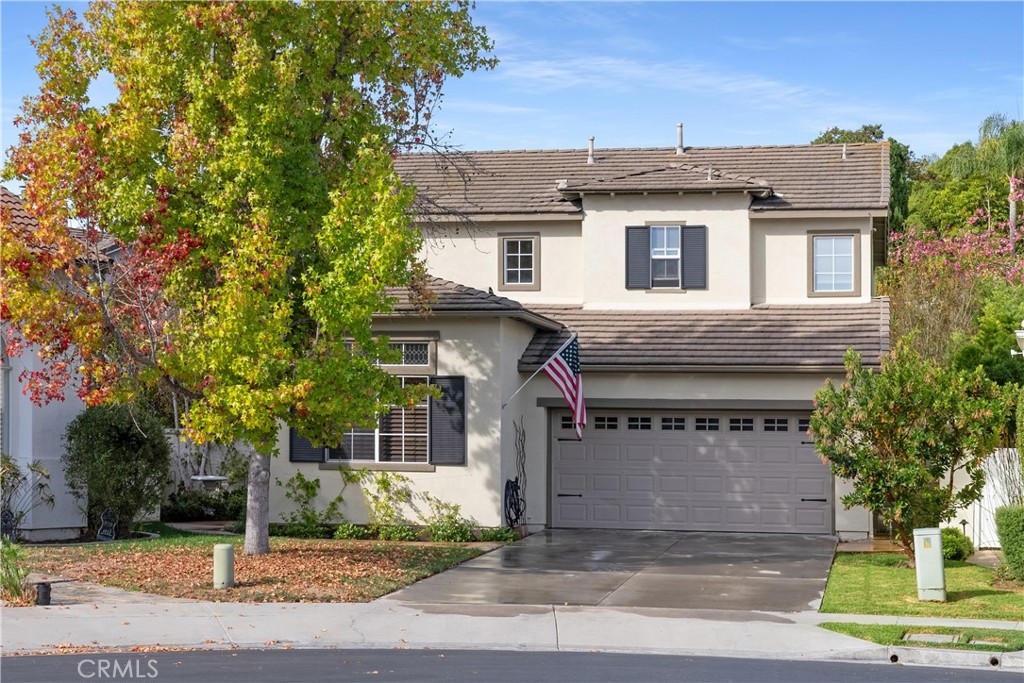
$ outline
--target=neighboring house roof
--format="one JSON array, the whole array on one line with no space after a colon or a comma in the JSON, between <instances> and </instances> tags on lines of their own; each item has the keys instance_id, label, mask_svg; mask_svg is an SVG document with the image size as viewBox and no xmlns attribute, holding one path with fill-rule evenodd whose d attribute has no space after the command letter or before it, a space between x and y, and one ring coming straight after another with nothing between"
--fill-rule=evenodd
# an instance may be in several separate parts
<instances>
[{"instance_id":1,"label":"neighboring house roof","mask_svg":"<svg viewBox=\"0 0 1024 683\"><path fill-rule=\"evenodd\" d=\"M595 310L566 306L531 306L534 311L565 324L566 330L538 332L519 360L519 371L530 371L540 366L570 337L571 331L578 333L582 371L745 371L814 371L842 369L844 352L851 346L861 354L865 365L878 367L880 356L889 350L889 303L886 297L862 304L788 306L762 305L743 310L675 311Z\"/></svg>"},{"instance_id":2,"label":"neighboring house roof","mask_svg":"<svg viewBox=\"0 0 1024 683\"><path fill-rule=\"evenodd\" d=\"M859 143L797 146L688 148L679 156L673 148L595 149L593 164L587 164L588 150L504 151L400 155L395 167L405 181L414 184L425 201L417 205L422 214L581 214L579 195L589 193L749 191L754 195L751 210L884 210L889 204L889 143ZM709 166L713 180L707 180Z\"/></svg>"},{"instance_id":3,"label":"neighboring house roof","mask_svg":"<svg viewBox=\"0 0 1024 683\"><path fill-rule=\"evenodd\" d=\"M379 316L380 318L438 314L457 314L461 316L507 317L521 320L537 328L552 331L562 329L562 324L523 307L519 302L487 292L435 277L429 277L427 281L429 299L421 304L409 288L392 288L387 291L396 300L392 314Z\"/></svg>"},{"instance_id":4,"label":"neighboring house roof","mask_svg":"<svg viewBox=\"0 0 1024 683\"><path fill-rule=\"evenodd\" d=\"M10 225L16 228L23 229L34 230L36 226L36 220L28 214L23 207L20 197L1 185L0 188L0 205L4 209L5 216L9 216Z\"/></svg>"}]
</instances>

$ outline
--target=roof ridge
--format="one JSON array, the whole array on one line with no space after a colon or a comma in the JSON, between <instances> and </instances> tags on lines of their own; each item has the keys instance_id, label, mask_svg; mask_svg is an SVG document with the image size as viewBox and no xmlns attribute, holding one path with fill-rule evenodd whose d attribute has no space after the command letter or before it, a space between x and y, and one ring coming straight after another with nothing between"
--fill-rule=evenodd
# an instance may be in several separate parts
<instances>
[{"instance_id":1,"label":"roof ridge","mask_svg":"<svg viewBox=\"0 0 1024 683\"><path fill-rule=\"evenodd\" d=\"M685 146L684 155L691 151L716 150L801 149L825 148L845 145L849 147L868 147L875 146L882 147L886 145L886 141L876 142L832 143L808 143L765 145L737 145ZM452 154L496 155L522 153L539 153L576 152L587 154L589 149L585 147L581 148L531 148L476 150L454 150ZM621 147L595 147L594 152L628 152L643 151L654 152L661 151L674 154L677 148L673 146L625 146ZM400 153L399 157L422 157L437 156L436 152L425 151Z\"/></svg>"},{"instance_id":2,"label":"roof ridge","mask_svg":"<svg viewBox=\"0 0 1024 683\"><path fill-rule=\"evenodd\" d=\"M450 286L459 292L476 298L494 303L505 305L509 305L516 308L526 310L520 302L506 297L495 294L489 291L485 291L436 276L429 276L434 283Z\"/></svg>"}]
</instances>

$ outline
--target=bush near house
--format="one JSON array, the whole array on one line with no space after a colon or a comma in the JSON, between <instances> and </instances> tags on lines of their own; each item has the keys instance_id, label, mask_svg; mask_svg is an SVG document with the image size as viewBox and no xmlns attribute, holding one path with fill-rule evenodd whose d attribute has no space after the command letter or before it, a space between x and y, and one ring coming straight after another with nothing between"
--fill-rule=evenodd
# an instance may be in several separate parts
<instances>
[{"instance_id":1,"label":"bush near house","mask_svg":"<svg viewBox=\"0 0 1024 683\"><path fill-rule=\"evenodd\" d=\"M974 549L972 541L959 529L950 527L941 529L943 558L947 560L952 560L961 561L965 560L974 553Z\"/></svg>"},{"instance_id":2,"label":"bush near house","mask_svg":"<svg viewBox=\"0 0 1024 683\"><path fill-rule=\"evenodd\" d=\"M88 407L69 424L65 433L65 452L62 457L68 488L76 498L86 501L89 529L93 532L99 528L101 515L106 508L112 510L117 518L117 535L126 538L135 521L143 512L154 509L160 504L169 473L170 451L161 422L151 413L138 407L117 404Z\"/></svg>"},{"instance_id":3,"label":"bush near house","mask_svg":"<svg viewBox=\"0 0 1024 683\"><path fill-rule=\"evenodd\" d=\"M997 508L995 515L995 519L998 536L1003 553L1003 560L1011 575L1018 581L1024 581L1024 505L1014 505Z\"/></svg>"}]
</instances>

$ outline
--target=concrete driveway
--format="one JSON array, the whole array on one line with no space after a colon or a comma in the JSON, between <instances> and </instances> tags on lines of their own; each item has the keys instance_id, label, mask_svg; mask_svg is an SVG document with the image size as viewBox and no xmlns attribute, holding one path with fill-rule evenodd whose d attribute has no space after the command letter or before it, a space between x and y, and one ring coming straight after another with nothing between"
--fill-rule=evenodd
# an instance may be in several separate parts
<instances>
[{"instance_id":1,"label":"concrete driveway","mask_svg":"<svg viewBox=\"0 0 1024 683\"><path fill-rule=\"evenodd\" d=\"M387 596L385 600L425 604L500 604L641 607L797 612L816 609L822 595L836 545L834 537L810 535L600 530L548 530L497 550Z\"/></svg>"}]
</instances>

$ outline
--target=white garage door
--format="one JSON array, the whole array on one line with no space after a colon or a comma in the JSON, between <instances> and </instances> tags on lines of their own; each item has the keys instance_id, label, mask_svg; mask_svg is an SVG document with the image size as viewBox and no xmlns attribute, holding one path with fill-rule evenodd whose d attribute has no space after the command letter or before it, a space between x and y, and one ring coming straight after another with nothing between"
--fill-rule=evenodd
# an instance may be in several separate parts
<instances>
[{"instance_id":1,"label":"white garage door","mask_svg":"<svg viewBox=\"0 0 1024 683\"><path fill-rule=\"evenodd\" d=\"M568 416L555 414L552 429L552 526L562 528L591 528L832 533L832 475L808 441L806 413L743 413L593 411L581 442L577 441Z\"/></svg>"}]
</instances>

